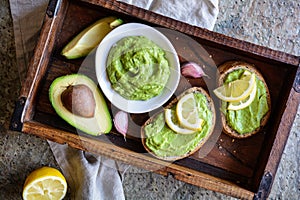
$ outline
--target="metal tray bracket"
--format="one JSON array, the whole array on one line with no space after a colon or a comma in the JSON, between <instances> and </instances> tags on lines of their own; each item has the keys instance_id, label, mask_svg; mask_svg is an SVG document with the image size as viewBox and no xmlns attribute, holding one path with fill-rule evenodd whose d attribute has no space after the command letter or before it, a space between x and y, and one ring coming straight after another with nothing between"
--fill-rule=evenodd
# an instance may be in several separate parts
<instances>
[{"instance_id":1,"label":"metal tray bracket","mask_svg":"<svg viewBox=\"0 0 300 200\"><path fill-rule=\"evenodd\" d=\"M9 129L15 131L22 131L23 123L21 119L25 104L26 100L26 97L21 97L16 101L15 105L15 109L12 115L11 121Z\"/></svg>"},{"instance_id":2,"label":"metal tray bracket","mask_svg":"<svg viewBox=\"0 0 300 200\"><path fill-rule=\"evenodd\" d=\"M297 93L300 93L300 56L299 58L299 63L298 68L294 82L293 87Z\"/></svg>"},{"instance_id":3,"label":"metal tray bracket","mask_svg":"<svg viewBox=\"0 0 300 200\"><path fill-rule=\"evenodd\" d=\"M263 200L267 199L270 192L273 180L273 174L272 176L271 172L266 172L262 178L262 180L261 180L258 192L255 194L253 200Z\"/></svg>"}]
</instances>

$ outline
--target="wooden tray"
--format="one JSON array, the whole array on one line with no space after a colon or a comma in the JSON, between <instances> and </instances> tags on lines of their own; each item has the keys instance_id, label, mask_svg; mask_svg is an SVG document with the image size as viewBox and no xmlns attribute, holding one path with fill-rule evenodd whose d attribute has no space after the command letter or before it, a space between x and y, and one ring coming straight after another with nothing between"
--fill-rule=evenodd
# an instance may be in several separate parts
<instances>
[{"instance_id":1,"label":"wooden tray","mask_svg":"<svg viewBox=\"0 0 300 200\"><path fill-rule=\"evenodd\" d=\"M15 109L11 124L11 129L34 135L60 143L66 143L72 147L99 154L131 164L164 175L173 175L176 179L208 189L219 192L239 198L250 199L265 199L268 195L286 142L300 101L299 61L298 57L232 38L184 23L123 3L111 0L88 0L76 1L66 0L58 1L52 0L49 4L40 36L34 55L30 64L26 80L23 85ZM174 45L179 55L183 55L190 60L195 61L206 66L205 70L210 71L211 59L217 66L228 60L242 60L255 64L265 78L270 90L272 101L272 113L268 125L258 134L250 138L241 140L231 138L224 134L217 135L216 142L208 155L203 157L198 152L187 158L171 163L165 162L148 155L143 147L139 137L140 131L137 127L130 127L127 141L113 129L111 133L103 136L95 137L79 133L56 115L48 99L48 90L51 83L56 77L67 74L77 73L80 66L80 71L95 79L94 65L93 60L86 61L86 59L68 60L60 55L60 51L68 41L88 25L100 18L113 15L121 18L126 22L138 22L157 27L169 28L191 37L195 40L195 44L182 44L174 35L166 33ZM131 120L136 124L140 125L148 118L149 114L131 114ZM193 47L198 42L209 54L210 60L200 52L194 52ZM192 85L203 85L203 81L190 79ZM221 126L219 121L214 132L220 132ZM183 89L180 84L178 91Z\"/></svg>"}]
</instances>

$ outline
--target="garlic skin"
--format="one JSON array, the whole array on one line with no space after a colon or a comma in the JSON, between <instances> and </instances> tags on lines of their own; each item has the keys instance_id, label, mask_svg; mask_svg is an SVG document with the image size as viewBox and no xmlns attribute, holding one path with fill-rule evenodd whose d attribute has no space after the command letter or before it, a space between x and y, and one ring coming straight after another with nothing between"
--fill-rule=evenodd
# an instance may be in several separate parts
<instances>
[{"instance_id":1,"label":"garlic skin","mask_svg":"<svg viewBox=\"0 0 300 200\"><path fill-rule=\"evenodd\" d=\"M187 62L183 64L182 63L181 70L181 74L185 77L200 78L204 76L207 76L204 72L202 68L203 67L200 67L197 63L193 62Z\"/></svg>"}]
</instances>

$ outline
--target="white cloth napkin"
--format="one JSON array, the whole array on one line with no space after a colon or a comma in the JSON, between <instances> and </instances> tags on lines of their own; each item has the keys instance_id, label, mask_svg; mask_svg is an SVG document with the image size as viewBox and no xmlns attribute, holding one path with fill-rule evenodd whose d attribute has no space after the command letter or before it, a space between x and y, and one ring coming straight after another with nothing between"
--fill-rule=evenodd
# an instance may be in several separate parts
<instances>
[{"instance_id":1,"label":"white cloth napkin","mask_svg":"<svg viewBox=\"0 0 300 200\"><path fill-rule=\"evenodd\" d=\"M71 148L66 145L61 145L54 142L48 141L52 151L67 181L71 191L70 199L81 200L88 200L86 199L95 200L104 200L108 199L121 200L125 199L121 179L124 173L128 167L128 165L119 162L86 152Z\"/></svg>"},{"instance_id":2,"label":"white cloth napkin","mask_svg":"<svg viewBox=\"0 0 300 200\"><path fill-rule=\"evenodd\" d=\"M217 19L217 16L219 12L218 5L218 0L119 0L119 1L128 3L143 8L147 9L152 11L166 16L181 21L197 26L211 30L212 30Z\"/></svg>"},{"instance_id":3,"label":"white cloth napkin","mask_svg":"<svg viewBox=\"0 0 300 200\"><path fill-rule=\"evenodd\" d=\"M48 142L56 160L67 180L71 194L71 199L89 200L114 199L125 199L122 184L122 175L129 166L101 156L92 154L63 145L48 141ZM48 0L10 0L10 4L13 21L15 40L17 63L19 67L21 81L24 80L26 69L33 52L42 23L46 8L48 4ZM169 17L211 30L216 22L218 11L218 0L121 0L124 2L156 12Z\"/></svg>"}]
</instances>

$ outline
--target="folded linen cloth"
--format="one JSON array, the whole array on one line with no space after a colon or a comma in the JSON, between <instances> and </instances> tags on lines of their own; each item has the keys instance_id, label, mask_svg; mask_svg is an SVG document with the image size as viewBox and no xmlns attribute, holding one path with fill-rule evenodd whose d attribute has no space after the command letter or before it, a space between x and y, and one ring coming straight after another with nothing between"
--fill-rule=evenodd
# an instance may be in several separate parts
<instances>
[{"instance_id":1,"label":"folded linen cloth","mask_svg":"<svg viewBox=\"0 0 300 200\"><path fill-rule=\"evenodd\" d=\"M70 147L66 145L61 145L54 142L48 141L48 142L57 162L61 168L62 172L66 178L68 184L71 191L70 198L78 200L88 199L92 200L113 199L120 200L125 199L121 179L123 174L129 166L125 164L114 161L114 160L105 158L91 153L78 150Z\"/></svg>"},{"instance_id":2,"label":"folded linen cloth","mask_svg":"<svg viewBox=\"0 0 300 200\"><path fill-rule=\"evenodd\" d=\"M197 26L211 30L212 30L216 21L219 10L218 7L218 0L118 0L120 1L135 5L136 6L147 9L152 11L169 17L181 21Z\"/></svg>"},{"instance_id":3,"label":"folded linen cloth","mask_svg":"<svg viewBox=\"0 0 300 200\"><path fill-rule=\"evenodd\" d=\"M125 199L122 184L122 175L129 166L104 157L72 148L66 145L62 145L54 142L48 141L50 147L56 160L67 180L71 194L71 199L88 199L92 200L99 199ZM32 55L43 20L49 0L10 0L10 4L13 21L15 40L17 63L19 68L21 82L24 79L26 68ZM121 1L141 7L194 25L209 29L213 29L218 13L218 0L137 0L121 0Z\"/></svg>"}]
</instances>

